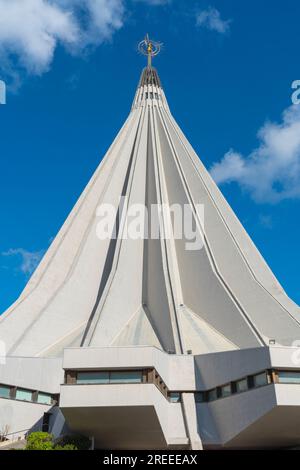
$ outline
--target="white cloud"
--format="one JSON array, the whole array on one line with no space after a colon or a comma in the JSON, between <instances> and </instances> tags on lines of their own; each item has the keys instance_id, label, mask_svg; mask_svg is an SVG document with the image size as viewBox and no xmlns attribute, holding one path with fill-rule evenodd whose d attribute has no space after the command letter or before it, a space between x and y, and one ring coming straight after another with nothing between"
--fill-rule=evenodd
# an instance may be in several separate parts
<instances>
[{"instance_id":1,"label":"white cloud","mask_svg":"<svg viewBox=\"0 0 300 470\"><path fill-rule=\"evenodd\" d=\"M106 40L110 40L114 32L123 26L124 8L123 0L0 0L0 60L2 71L10 76L16 71L16 62L30 74L41 74L48 70L52 61L56 47L61 44L74 52L91 45L97 45Z\"/></svg>"},{"instance_id":2,"label":"white cloud","mask_svg":"<svg viewBox=\"0 0 300 470\"><path fill-rule=\"evenodd\" d=\"M284 111L281 123L268 122L258 131L259 146L255 149L246 157L239 153L232 150L226 153L221 161L214 164L211 170L211 175L218 184L234 182L238 183L240 187L248 191L255 201L265 203L276 203L285 199L296 198L300 198L300 106L292 105Z\"/></svg>"},{"instance_id":3,"label":"white cloud","mask_svg":"<svg viewBox=\"0 0 300 470\"><path fill-rule=\"evenodd\" d=\"M6 252L2 252L2 256L10 256L8 257L16 256L20 256L21 262L18 269L23 273L27 275L31 275L38 265L45 252L44 250L33 252L28 251L22 248L15 249L10 249Z\"/></svg>"},{"instance_id":4,"label":"white cloud","mask_svg":"<svg viewBox=\"0 0 300 470\"><path fill-rule=\"evenodd\" d=\"M223 20L219 11L216 8L210 7L208 9L200 11L197 15L196 22L197 26L204 27L210 30L215 31L221 34L228 32L230 28L230 24L231 20Z\"/></svg>"},{"instance_id":5,"label":"white cloud","mask_svg":"<svg viewBox=\"0 0 300 470\"><path fill-rule=\"evenodd\" d=\"M125 10L124 0L53 0L63 8L72 12L78 22L80 33L80 42L78 41L78 46L83 47L91 45L98 45L107 40L111 40L113 33L123 27Z\"/></svg>"},{"instance_id":6,"label":"white cloud","mask_svg":"<svg viewBox=\"0 0 300 470\"><path fill-rule=\"evenodd\" d=\"M47 69L52 59L55 48L58 42L67 43L74 43L78 38L78 32L75 21L70 12L63 11L58 7L44 0L0 0L0 50L1 56L7 57L11 54L17 55L21 63L30 73L40 73Z\"/></svg>"}]
</instances>

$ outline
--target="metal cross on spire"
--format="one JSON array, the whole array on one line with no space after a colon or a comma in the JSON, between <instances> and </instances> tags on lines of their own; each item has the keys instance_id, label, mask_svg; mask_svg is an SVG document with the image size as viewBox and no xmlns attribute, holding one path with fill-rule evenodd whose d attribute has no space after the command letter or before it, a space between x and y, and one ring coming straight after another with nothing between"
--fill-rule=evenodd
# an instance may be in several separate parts
<instances>
[{"instance_id":1,"label":"metal cross on spire","mask_svg":"<svg viewBox=\"0 0 300 470\"><path fill-rule=\"evenodd\" d=\"M157 42L150 39L148 34L147 34L144 39L140 42L138 46L139 52L148 57L148 68L152 68L152 58L160 53L162 45L162 43Z\"/></svg>"}]
</instances>

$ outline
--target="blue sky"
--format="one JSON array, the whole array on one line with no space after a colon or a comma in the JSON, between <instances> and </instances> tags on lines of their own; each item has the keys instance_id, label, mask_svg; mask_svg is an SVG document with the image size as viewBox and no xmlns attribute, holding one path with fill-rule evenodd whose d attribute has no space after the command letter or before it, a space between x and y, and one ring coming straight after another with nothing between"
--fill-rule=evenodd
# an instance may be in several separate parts
<instances>
[{"instance_id":1,"label":"blue sky","mask_svg":"<svg viewBox=\"0 0 300 470\"><path fill-rule=\"evenodd\" d=\"M129 111L141 70L146 60L136 53L137 44L148 31L150 36L164 43L163 52L155 61L173 114L204 163L212 172L224 194L285 289L296 302L300 303L299 273L300 257L299 243L300 235L299 215L300 203L300 105L291 107L292 82L299 79L300 5L297 0L274 1L203 0L80 0L0 0L0 78L8 83L7 105L0 107L0 198L1 220L0 245L0 312L10 305L22 290L37 262L57 232L111 143Z\"/></svg>"}]
</instances>

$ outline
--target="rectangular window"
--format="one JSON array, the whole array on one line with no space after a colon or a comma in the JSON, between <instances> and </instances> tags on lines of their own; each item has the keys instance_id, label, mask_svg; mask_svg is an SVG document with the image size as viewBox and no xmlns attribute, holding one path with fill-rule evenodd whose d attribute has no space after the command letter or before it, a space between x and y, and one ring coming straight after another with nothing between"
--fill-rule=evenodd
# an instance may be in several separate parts
<instances>
[{"instance_id":1,"label":"rectangular window","mask_svg":"<svg viewBox=\"0 0 300 470\"><path fill-rule=\"evenodd\" d=\"M43 417L42 426L42 431L45 432L49 432L49 428L51 413L46 413L48 412L44 413Z\"/></svg>"},{"instance_id":2,"label":"rectangular window","mask_svg":"<svg viewBox=\"0 0 300 470\"><path fill-rule=\"evenodd\" d=\"M0 385L0 398L10 398L10 387L4 385Z\"/></svg>"},{"instance_id":3,"label":"rectangular window","mask_svg":"<svg viewBox=\"0 0 300 470\"><path fill-rule=\"evenodd\" d=\"M170 393L169 394L169 398L170 402L175 403L177 403L181 401L181 394L178 392L172 392Z\"/></svg>"},{"instance_id":4,"label":"rectangular window","mask_svg":"<svg viewBox=\"0 0 300 470\"><path fill-rule=\"evenodd\" d=\"M213 401L217 399L217 389L214 389L208 392L208 399L209 403L211 401Z\"/></svg>"},{"instance_id":5,"label":"rectangular window","mask_svg":"<svg viewBox=\"0 0 300 470\"><path fill-rule=\"evenodd\" d=\"M260 387L268 384L268 382L267 373L265 372L258 374L253 377L254 381L254 387Z\"/></svg>"},{"instance_id":6,"label":"rectangular window","mask_svg":"<svg viewBox=\"0 0 300 470\"><path fill-rule=\"evenodd\" d=\"M300 384L300 372L296 371L278 371L278 381L279 383L296 384Z\"/></svg>"},{"instance_id":7,"label":"rectangular window","mask_svg":"<svg viewBox=\"0 0 300 470\"><path fill-rule=\"evenodd\" d=\"M32 391L27 390L18 388L16 392L16 399L19 400L28 401L32 401Z\"/></svg>"},{"instance_id":8,"label":"rectangular window","mask_svg":"<svg viewBox=\"0 0 300 470\"><path fill-rule=\"evenodd\" d=\"M41 404L51 405L52 401L52 399L51 395L44 393L38 392L37 402Z\"/></svg>"},{"instance_id":9,"label":"rectangular window","mask_svg":"<svg viewBox=\"0 0 300 470\"><path fill-rule=\"evenodd\" d=\"M248 390L248 381L246 377L245 379L243 379L239 381L238 380L236 384L237 392L243 392Z\"/></svg>"},{"instance_id":10,"label":"rectangular window","mask_svg":"<svg viewBox=\"0 0 300 470\"><path fill-rule=\"evenodd\" d=\"M141 383L142 381L142 372L140 371L118 371L114 372L110 372L110 383Z\"/></svg>"},{"instance_id":11,"label":"rectangular window","mask_svg":"<svg viewBox=\"0 0 300 470\"><path fill-rule=\"evenodd\" d=\"M89 371L91 372L78 372L77 375L77 384L105 384L109 383L109 372L105 371L98 372L94 371Z\"/></svg>"},{"instance_id":12,"label":"rectangular window","mask_svg":"<svg viewBox=\"0 0 300 470\"><path fill-rule=\"evenodd\" d=\"M198 403L204 403L206 401L205 398L205 393L203 392L196 392L195 395L195 402Z\"/></svg>"},{"instance_id":13,"label":"rectangular window","mask_svg":"<svg viewBox=\"0 0 300 470\"><path fill-rule=\"evenodd\" d=\"M228 384L221 387L221 397L224 398L230 396L232 393L231 388L231 384Z\"/></svg>"}]
</instances>

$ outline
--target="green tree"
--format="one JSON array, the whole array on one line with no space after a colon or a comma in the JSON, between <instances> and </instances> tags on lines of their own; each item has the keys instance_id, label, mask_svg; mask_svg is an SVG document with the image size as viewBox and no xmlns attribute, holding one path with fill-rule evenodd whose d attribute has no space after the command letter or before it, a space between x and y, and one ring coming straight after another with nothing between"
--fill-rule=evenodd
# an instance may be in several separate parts
<instances>
[{"instance_id":1,"label":"green tree","mask_svg":"<svg viewBox=\"0 0 300 470\"><path fill-rule=\"evenodd\" d=\"M53 435L46 432L34 432L29 435L27 439L26 450L53 450L54 446L53 439Z\"/></svg>"},{"instance_id":2,"label":"green tree","mask_svg":"<svg viewBox=\"0 0 300 470\"><path fill-rule=\"evenodd\" d=\"M70 445L75 447L77 451L78 450L89 450L91 445L91 442L89 438L85 436L79 435L66 435L56 440L55 447L56 450L57 446L63 447L68 446Z\"/></svg>"},{"instance_id":3,"label":"green tree","mask_svg":"<svg viewBox=\"0 0 300 470\"><path fill-rule=\"evenodd\" d=\"M27 438L27 442L25 450L88 450L90 447L90 441L87 437L79 435L67 435L60 438L54 441L54 437L52 434L45 432L32 432Z\"/></svg>"},{"instance_id":4,"label":"green tree","mask_svg":"<svg viewBox=\"0 0 300 470\"><path fill-rule=\"evenodd\" d=\"M77 450L79 449L75 446L71 444L68 444L64 446L59 445L55 445L54 449L55 451L58 450Z\"/></svg>"}]
</instances>

